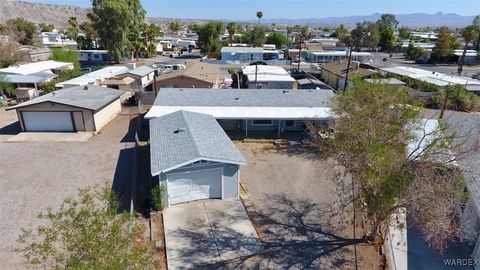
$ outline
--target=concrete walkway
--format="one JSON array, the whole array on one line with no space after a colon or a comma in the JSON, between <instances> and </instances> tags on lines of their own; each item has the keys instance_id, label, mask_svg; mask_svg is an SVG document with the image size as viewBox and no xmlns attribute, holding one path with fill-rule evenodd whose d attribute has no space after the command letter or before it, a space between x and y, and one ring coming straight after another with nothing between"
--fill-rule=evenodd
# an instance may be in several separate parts
<instances>
[{"instance_id":1,"label":"concrete walkway","mask_svg":"<svg viewBox=\"0 0 480 270\"><path fill-rule=\"evenodd\" d=\"M52 142L85 142L94 136L94 133L90 132L65 133L46 132L22 132L18 134L7 139L6 142L47 142L45 141Z\"/></svg>"},{"instance_id":2,"label":"concrete walkway","mask_svg":"<svg viewBox=\"0 0 480 270\"><path fill-rule=\"evenodd\" d=\"M176 269L194 269L199 267L224 261L248 256L263 250L255 230L239 198L228 200L205 200L171 207L164 210L164 225L166 244L167 262L169 270Z\"/></svg>"}]
</instances>

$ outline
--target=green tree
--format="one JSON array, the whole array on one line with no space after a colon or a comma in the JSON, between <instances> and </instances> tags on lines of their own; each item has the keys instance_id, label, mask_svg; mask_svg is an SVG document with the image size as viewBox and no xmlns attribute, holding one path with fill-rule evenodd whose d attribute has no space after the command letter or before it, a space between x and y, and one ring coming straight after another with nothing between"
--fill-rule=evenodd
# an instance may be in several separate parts
<instances>
[{"instance_id":1,"label":"green tree","mask_svg":"<svg viewBox=\"0 0 480 270\"><path fill-rule=\"evenodd\" d=\"M463 52L459 60L458 73L460 75L462 74L465 57L470 42L477 40L477 39L480 34L480 28L472 24L463 29L461 32L463 38L465 43L464 47Z\"/></svg>"},{"instance_id":2,"label":"green tree","mask_svg":"<svg viewBox=\"0 0 480 270\"><path fill-rule=\"evenodd\" d=\"M473 25L480 29L480 15L477 15L472 22L472 26ZM474 43L475 47L475 48L477 51L480 50L480 34L477 38Z\"/></svg>"},{"instance_id":3,"label":"green tree","mask_svg":"<svg viewBox=\"0 0 480 270\"><path fill-rule=\"evenodd\" d=\"M411 32L409 28L405 26L402 26L398 29L399 33L399 38L406 40L409 40L411 36Z\"/></svg>"},{"instance_id":4,"label":"green tree","mask_svg":"<svg viewBox=\"0 0 480 270\"><path fill-rule=\"evenodd\" d=\"M73 63L75 69L80 69L80 65L78 51L65 48L53 48L51 53L50 60L53 60L61 62L66 62Z\"/></svg>"},{"instance_id":5,"label":"green tree","mask_svg":"<svg viewBox=\"0 0 480 270\"><path fill-rule=\"evenodd\" d=\"M117 213L118 203L115 199L115 195L106 186L102 189L89 188L80 190L78 199L72 198L66 198L58 210L48 209L38 217L46 224L32 229L23 229L15 251L23 253L27 264L38 266L48 269L155 269L155 263L152 258L150 246L139 244L133 244L132 238L128 231L129 216L127 212ZM133 231L136 236L141 232L139 227L134 227Z\"/></svg>"},{"instance_id":6,"label":"green tree","mask_svg":"<svg viewBox=\"0 0 480 270\"><path fill-rule=\"evenodd\" d=\"M456 50L460 49L462 45L461 41L457 38L452 36L451 44L450 46L450 50Z\"/></svg>"},{"instance_id":7,"label":"green tree","mask_svg":"<svg viewBox=\"0 0 480 270\"><path fill-rule=\"evenodd\" d=\"M264 43L265 45L266 39L266 28L263 26L255 26L251 31L251 37L252 39L250 43L255 47L262 47Z\"/></svg>"},{"instance_id":8,"label":"green tree","mask_svg":"<svg viewBox=\"0 0 480 270\"><path fill-rule=\"evenodd\" d=\"M160 27L152 23L150 24L145 23L143 29L142 35L144 39L145 47L145 54L147 58L149 58L154 57L156 53L157 39L157 38L160 34Z\"/></svg>"},{"instance_id":9,"label":"green tree","mask_svg":"<svg viewBox=\"0 0 480 270\"><path fill-rule=\"evenodd\" d=\"M359 51L363 48L373 48L377 46L379 41L379 35L378 26L374 23L365 21L361 23L359 21L351 32L351 38L352 46L355 51Z\"/></svg>"},{"instance_id":10,"label":"green tree","mask_svg":"<svg viewBox=\"0 0 480 270\"><path fill-rule=\"evenodd\" d=\"M444 26L439 29L439 31L435 45L432 52L432 59L436 62L441 61L446 61L450 55L451 53L452 33L450 29L449 28Z\"/></svg>"},{"instance_id":11,"label":"green tree","mask_svg":"<svg viewBox=\"0 0 480 270\"><path fill-rule=\"evenodd\" d=\"M395 29L399 23L396 18L395 15L391 14L382 14L380 19L377 22L378 27L379 25L379 29L381 32L389 28L391 28Z\"/></svg>"},{"instance_id":12,"label":"green tree","mask_svg":"<svg viewBox=\"0 0 480 270\"><path fill-rule=\"evenodd\" d=\"M229 35L230 44L233 44L234 39L235 35L236 30L237 32L238 26L237 24L233 22L229 22L226 27L227 30Z\"/></svg>"},{"instance_id":13,"label":"green tree","mask_svg":"<svg viewBox=\"0 0 480 270\"><path fill-rule=\"evenodd\" d=\"M15 95L15 90L13 86L3 74L0 74L0 97L4 96L2 95L7 95L10 97L16 96Z\"/></svg>"},{"instance_id":14,"label":"green tree","mask_svg":"<svg viewBox=\"0 0 480 270\"><path fill-rule=\"evenodd\" d=\"M433 103L432 106L435 109L442 109L468 112L480 110L480 97L468 91L461 85L457 85L455 86L451 86L444 89L440 89L432 98ZM447 96L445 108L442 108L444 104L446 94Z\"/></svg>"},{"instance_id":15,"label":"green tree","mask_svg":"<svg viewBox=\"0 0 480 270\"><path fill-rule=\"evenodd\" d=\"M13 36L20 44L25 45L33 45L35 40L35 36L37 29L36 24L27 20L23 18L17 17L18 18L8 20L6 23L6 27L9 34Z\"/></svg>"},{"instance_id":16,"label":"green tree","mask_svg":"<svg viewBox=\"0 0 480 270\"><path fill-rule=\"evenodd\" d=\"M194 29L199 37L199 41L203 46L200 53L207 54L218 52L221 50L222 45L220 41L220 37L224 32L224 24L221 22L211 21L204 25L200 26L201 25L196 25Z\"/></svg>"},{"instance_id":17,"label":"green tree","mask_svg":"<svg viewBox=\"0 0 480 270\"><path fill-rule=\"evenodd\" d=\"M132 43L139 38L145 15L145 12L139 0L92 0L92 12L88 14L94 28L100 39L100 43L103 48L108 50L110 54L117 62L128 57L132 57Z\"/></svg>"},{"instance_id":18,"label":"green tree","mask_svg":"<svg viewBox=\"0 0 480 270\"><path fill-rule=\"evenodd\" d=\"M171 23L170 21L169 28L175 35L180 29L180 23L177 21L172 21Z\"/></svg>"},{"instance_id":19,"label":"green tree","mask_svg":"<svg viewBox=\"0 0 480 270\"><path fill-rule=\"evenodd\" d=\"M286 36L283 34L279 32L274 32L270 34L269 34L266 39L266 44L274 44L276 47L276 49L282 49L286 45L288 41Z\"/></svg>"},{"instance_id":20,"label":"green tree","mask_svg":"<svg viewBox=\"0 0 480 270\"><path fill-rule=\"evenodd\" d=\"M39 31L42 32L52 32L54 28L54 25L53 24L41 23L39 24L38 25Z\"/></svg>"},{"instance_id":21,"label":"green tree","mask_svg":"<svg viewBox=\"0 0 480 270\"><path fill-rule=\"evenodd\" d=\"M263 16L263 12L261 11L257 11L256 16L258 18L258 22L257 25L261 24L260 23L260 21Z\"/></svg>"},{"instance_id":22,"label":"green tree","mask_svg":"<svg viewBox=\"0 0 480 270\"><path fill-rule=\"evenodd\" d=\"M348 34L349 32L347 28L342 24L340 26L336 28L334 32L331 36L331 37L335 37L340 38L344 35Z\"/></svg>"},{"instance_id":23,"label":"green tree","mask_svg":"<svg viewBox=\"0 0 480 270\"><path fill-rule=\"evenodd\" d=\"M95 29L93 25L90 21L85 21L79 25L79 28L82 32L84 34L77 37L77 42L81 50L82 49L87 50L94 49L98 49L97 43L98 39L98 34Z\"/></svg>"},{"instance_id":24,"label":"green tree","mask_svg":"<svg viewBox=\"0 0 480 270\"><path fill-rule=\"evenodd\" d=\"M77 39L79 32L79 28L78 30L79 25L76 17L73 16L68 19L68 23L69 23L71 27L68 29L66 34L69 38L73 40L77 40Z\"/></svg>"},{"instance_id":25,"label":"green tree","mask_svg":"<svg viewBox=\"0 0 480 270\"><path fill-rule=\"evenodd\" d=\"M391 53L395 48L397 42L396 38L394 34L394 30L392 27L388 27L380 32L379 46L380 46L382 51Z\"/></svg>"},{"instance_id":26,"label":"green tree","mask_svg":"<svg viewBox=\"0 0 480 270\"><path fill-rule=\"evenodd\" d=\"M457 198L461 180L458 173L450 171L445 165L433 157L438 154L447 152L446 145L452 141L451 137L444 135L443 127L433 132L422 132L423 124L420 113L421 108L416 104L410 102L410 97L404 89L382 84L371 84L357 79L352 89L338 94L334 99L332 109L337 117L335 121L335 135L330 144L336 159L345 166L354 182L344 182L345 192L352 195L352 189L356 192L352 200L354 206L371 225L370 231L362 238L369 242L383 241L383 236L386 230L394 221L394 214L405 207L409 216L429 243L440 252L444 250L447 242L461 233L457 212Z\"/></svg>"},{"instance_id":27,"label":"green tree","mask_svg":"<svg viewBox=\"0 0 480 270\"><path fill-rule=\"evenodd\" d=\"M406 52L408 59L415 60L421 58L427 52L422 47L414 46L413 42L410 42Z\"/></svg>"}]
</instances>

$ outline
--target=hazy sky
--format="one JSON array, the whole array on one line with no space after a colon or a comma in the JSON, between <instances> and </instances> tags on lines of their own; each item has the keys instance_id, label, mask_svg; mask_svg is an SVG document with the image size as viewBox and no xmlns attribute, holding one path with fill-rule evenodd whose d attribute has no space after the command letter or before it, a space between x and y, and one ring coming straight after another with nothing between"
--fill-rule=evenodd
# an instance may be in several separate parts
<instances>
[{"instance_id":1,"label":"hazy sky","mask_svg":"<svg viewBox=\"0 0 480 270\"><path fill-rule=\"evenodd\" d=\"M333 16L364 15L389 12L399 14L419 12L426 13L442 12L447 13L456 13L462 15L475 15L480 14L480 0L327 0L205 0L141 0L141 1L149 16L188 18L220 19L225 18L237 20L255 19L255 13L259 10L263 11L265 18L321 18ZM34 2L64 4L88 7L92 4L89 0L30 0Z\"/></svg>"}]
</instances>

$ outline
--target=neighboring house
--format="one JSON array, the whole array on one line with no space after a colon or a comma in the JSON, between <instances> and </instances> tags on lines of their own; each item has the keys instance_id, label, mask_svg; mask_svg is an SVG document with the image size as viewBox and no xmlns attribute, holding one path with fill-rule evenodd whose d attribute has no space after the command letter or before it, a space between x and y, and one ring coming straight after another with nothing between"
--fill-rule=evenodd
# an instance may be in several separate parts
<instances>
[{"instance_id":1,"label":"neighboring house","mask_svg":"<svg viewBox=\"0 0 480 270\"><path fill-rule=\"evenodd\" d=\"M309 51L307 58L309 62L318 63L326 63L349 59L349 50L326 50L324 51ZM362 63L371 61L372 57L371 53L365 52L352 52L352 61L358 61Z\"/></svg>"},{"instance_id":2,"label":"neighboring house","mask_svg":"<svg viewBox=\"0 0 480 270\"><path fill-rule=\"evenodd\" d=\"M256 48L252 47L223 47L221 50L221 60L223 61L242 62L250 62L262 60L264 59L263 48L259 47Z\"/></svg>"},{"instance_id":3,"label":"neighboring house","mask_svg":"<svg viewBox=\"0 0 480 270\"><path fill-rule=\"evenodd\" d=\"M100 85L110 88L125 91L129 91L133 92L134 90L134 85L135 79L127 75L123 74L124 75L118 75L114 77L112 77L101 82Z\"/></svg>"},{"instance_id":4,"label":"neighboring house","mask_svg":"<svg viewBox=\"0 0 480 270\"><path fill-rule=\"evenodd\" d=\"M39 88L43 83L50 82L58 76L55 74L44 72L37 72L39 73L34 73L27 75L14 74L10 74L4 75L6 81L12 84L15 89L15 95L18 100L27 100L35 98L39 96L41 92Z\"/></svg>"},{"instance_id":5,"label":"neighboring house","mask_svg":"<svg viewBox=\"0 0 480 270\"><path fill-rule=\"evenodd\" d=\"M279 89L210 89L188 88L163 88L158 94L153 106L144 117L148 119L156 118L180 110L184 110L211 115L216 118L224 129L228 131L241 131L248 137L248 131L267 131L279 136L286 131L302 131L304 126L303 121L319 121L330 122L333 117L331 110L331 99L335 96L332 90L301 90Z\"/></svg>"},{"instance_id":6,"label":"neighboring house","mask_svg":"<svg viewBox=\"0 0 480 270\"><path fill-rule=\"evenodd\" d=\"M51 55L51 49L49 48L40 48L33 46L23 45L25 46L21 46L16 50L15 54L18 58L20 63L21 62L28 63L32 62L45 61L49 59Z\"/></svg>"},{"instance_id":7,"label":"neighboring house","mask_svg":"<svg viewBox=\"0 0 480 270\"><path fill-rule=\"evenodd\" d=\"M246 164L246 160L214 118L209 115L185 111L177 111L150 120L150 141L151 163L151 174L159 179L159 184L166 188L166 194L164 204L167 208L172 205L204 199L220 199L237 198L240 192L239 188L240 174L239 166Z\"/></svg>"},{"instance_id":8,"label":"neighboring house","mask_svg":"<svg viewBox=\"0 0 480 270\"><path fill-rule=\"evenodd\" d=\"M54 86L57 88L65 88L77 86L88 85L99 85L105 80L113 77L127 72L129 68L122 66L110 66L103 68L83 75L69 80L58 83Z\"/></svg>"},{"instance_id":9,"label":"neighboring house","mask_svg":"<svg viewBox=\"0 0 480 270\"><path fill-rule=\"evenodd\" d=\"M295 79L291 77L289 73L281 67L268 65L251 65L242 67L242 74L248 77L247 87L253 89L265 88L268 89L293 89L296 84Z\"/></svg>"},{"instance_id":10,"label":"neighboring house","mask_svg":"<svg viewBox=\"0 0 480 270\"><path fill-rule=\"evenodd\" d=\"M72 49L78 49L78 45L76 41L70 39L63 34L58 32L43 32L38 35L37 40L41 43L43 47L48 48L59 48L66 47Z\"/></svg>"},{"instance_id":11,"label":"neighboring house","mask_svg":"<svg viewBox=\"0 0 480 270\"><path fill-rule=\"evenodd\" d=\"M84 62L108 62L113 60L113 58L108 54L108 50L78 50L79 56L79 61Z\"/></svg>"},{"instance_id":12,"label":"neighboring house","mask_svg":"<svg viewBox=\"0 0 480 270\"><path fill-rule=\"evenodd\" d=\"M48 60L46 61L42 61L31 63L11 66L6 68L0 69L0 74L11 74L28 75L36 73L45 72L55 74L59 74L63 70L69 69L73 69L74 67L73 63L64 62L60 62L52 60Z\"/></svg>"},{"instance_id":13,"label":"neighboring house","mask_svg":"<svg viewBox=\"0 0 480 270\"><path fill-rule=\"evenodd\" d=\"M436 85L440 87L446 87L450 85L462 85L468 88L468 86L480 85L480 81L467 77L458 76L454 75L449 75L442 73L415 68L402 66L396 66L398 67L382 68L380 69L383 73L392 74L403 77L406 77L420 81L425 82Z\"/></svg>"},{"instance_id":14,"label":"neighboring house","mask_svg":"<svg viewBox=\"0 0 480 270\"><path fill-rule=\"evenodd\" d=\"M126 74L134 79L135 79L135 81L133 85L135 91L145 91L149 92L153 91L154 87L153 82L154 84L154 79L155 71L154 69L148 66L144 65L137 68L135 64L131 62L128 66L128 70L124 73Z\"/></svg>"},{"instance_id":15,"label":"neighboring house","mask_svg":"<svg viewBox=\"0 0 480 270\"><path fill-rule=\"evenodd\" d=\"M345 85L345 81L347 72L347 61L338 61L334 62L326 63L321 66L321 78L326 84L335 89L343 90ZM351 79L355 77L367 78L378 73L374 70L363 68L359 62L353 60L350 65L348 87L351 87L352 85Z\"/></svg>"},{"instance_id":16,"label":"neighboring house","mask_svg":"<svg viewBox=\"0 0 480 270\"><path fill-rule=\"evenodd\" d=\"M91 85L58 90L12 107L7 108L7 110L15 109L23 131L26 132L75 132L80 131L93 132L97 132L120 113L121 109L120 97L124 92L113 89Z\"/></svg>"},{"instance_id":17,"label":"neighboring house","mask_svg":"<svg viewBox=\"0 0 480 270\"><path fill-rule=\"evenodd\" d=\"M478 63L478 54L476 50L467 50L465 55L464 62L465 65L474 65ZM457 63L459 63L462 55L463 55L463 50L455 50L454 53L457 59Z\"/></svg>"},{"instance_id":18,"label":"neighboring house","mask_svg":"<svg viewBox=\"0 0 480 270\"><path fill-rule=\"evenodd\" d=\"M371 79L365 79L364 81L371 83L379 84L383 84L399 86L405 86L406 84L406 83L402 81L395 78L375 78Z\"/></svg>"},{"instance_id":19,"label":"neighboring house","mask_svg":"<svg viewBox=\"0 0 480 270\"><path fill-rule=\"evenodd\" d=\"M330 90L334 90L334 89L323 82L317 79L309 78L305 78L297 80L298 88L299 89L319 89Z\"/></svg>"},{"instance_id":20,"label":"neighboring house","mask_svg":"<svg viewBox=\"0 0 480 270\"><path fill-rule=\"evenodd\" d=\"M187 65L186 69L164 73L157 77L157 89L166 88L219 88L225 77L229 77L228 73L220 69L220 65L205 63L196 61Z\"/></svg>"}]
</instances>

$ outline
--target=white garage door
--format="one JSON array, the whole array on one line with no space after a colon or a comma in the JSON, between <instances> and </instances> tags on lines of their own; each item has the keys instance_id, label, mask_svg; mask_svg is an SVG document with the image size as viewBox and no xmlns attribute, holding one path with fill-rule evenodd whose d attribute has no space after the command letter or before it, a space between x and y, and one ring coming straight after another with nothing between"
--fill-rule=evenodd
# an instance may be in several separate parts
<instances>
[{"instance_id":1,"label":"white garage door","mask_svg":"<svg viewBox=\"0 0 480 270\"><path fill-rule=\"evenodd\" d=\"M221 192L222 170L220 169L211 169L192 171L183 173L167 174L168 186L168 196L170 205L203 199L216 198L222 198Z\"/></svg>"},{"instance_id":2,"label":"white garage door","mask_svg":"<svg viewBox=\"0 0 480 270\"><path fill-rule=\"evenodd\" d=\"M22 112L23 118L24 123L26 131L74 131L71 117L70 112Z\"/></svg>"}]
</instances>

